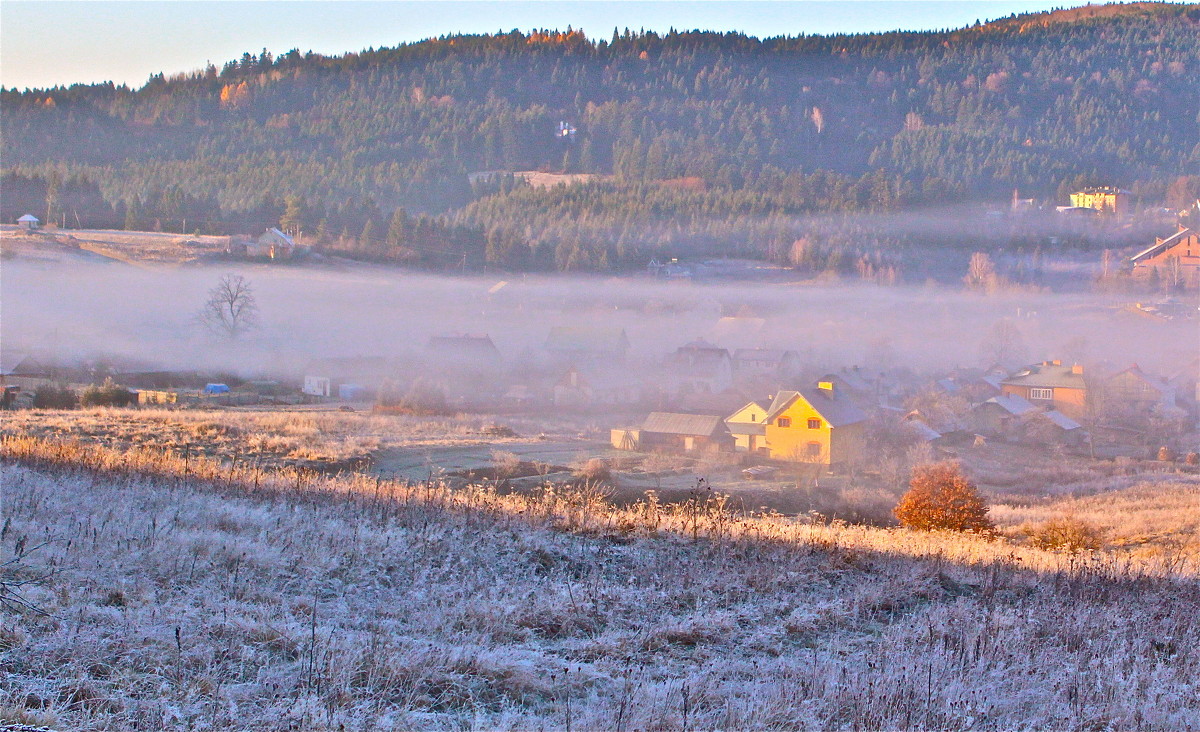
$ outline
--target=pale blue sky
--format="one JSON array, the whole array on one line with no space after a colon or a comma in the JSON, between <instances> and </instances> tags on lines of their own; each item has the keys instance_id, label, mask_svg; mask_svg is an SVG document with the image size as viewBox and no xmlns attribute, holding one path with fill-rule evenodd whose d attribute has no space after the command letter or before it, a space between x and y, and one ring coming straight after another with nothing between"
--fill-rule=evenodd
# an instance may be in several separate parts
<instances>
[{"instance_id":1,"label":"pale blue sky","mask_svg":"<svg viewBox=\"0 0 1200 732\"><path fill-rule=\"evenodd\" d=\"M154 72L172 73L202 68L208 60L217 65L265 47L276 54L295 48L332 55L452 33L474 33L533 28L582 28L592 37L608 37L614 28L739 30L758 36L952 28L1017 13L1085 4L1080 0L907 0L689 1L645 2L638 0L575 2L526 1L522 2L419 2L213 0L112 2L107 0L1 0L0 5L0 84L12 89L109 80L138 87Z\"/></svg>"}]
</instances>

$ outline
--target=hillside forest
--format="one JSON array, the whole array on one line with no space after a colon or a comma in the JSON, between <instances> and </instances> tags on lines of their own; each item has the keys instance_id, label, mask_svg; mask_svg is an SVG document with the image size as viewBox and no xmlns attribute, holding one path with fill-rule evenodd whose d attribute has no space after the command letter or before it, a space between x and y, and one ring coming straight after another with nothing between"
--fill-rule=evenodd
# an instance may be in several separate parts
<instances>
[{"instance_id":1,"label":"hillside forest","mask_svg":"<svg viewBox=\"0 0 1200 732\"><path fill-rule=\"evenodd\" d=\"M1047 247L1043 225L908 227L894 225L897 213L1007 209L1010 198L1032 198L1051 209L1085 185L1118 185L1131 191L1138 206L1183 209L1200 196L1200 5L1137 3L1012 17L951 31L755 38L735 33L614 31L609 39L592 41L579 29L450 36L333 57L301 52L246 54L221 66L171 76L155 75L141 88L103 84L1 92L4 221L28 212L67 227L145 229L204 234L259 233L269 225L297 233L317 251L432 268L605 271L643 267L652 257L739 256L832 269L887 271L917 253L941 246L962 251ZM570 185L534 185L529 171L569 176ZM1095 232L1052 238L1063 246L1089 246Z\"/></svg>"}]
</instances>

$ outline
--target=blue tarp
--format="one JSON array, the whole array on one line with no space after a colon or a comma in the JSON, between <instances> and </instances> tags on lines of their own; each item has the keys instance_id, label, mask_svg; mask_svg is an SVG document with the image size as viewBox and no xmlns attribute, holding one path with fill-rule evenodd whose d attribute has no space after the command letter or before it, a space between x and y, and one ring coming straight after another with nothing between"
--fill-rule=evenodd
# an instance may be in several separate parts
<instances>
[{"instance_id":1,"label":"blue tarp","mask_svg":"<svg viewBox=\"0 0 1200 732\"><path fill-rule=\"evenodd\" d=\"M227 385L218 383L210 383L205 385L204 392L207 394L222 394L227 393L231 390Z\"/></svg>"}]
</instances>

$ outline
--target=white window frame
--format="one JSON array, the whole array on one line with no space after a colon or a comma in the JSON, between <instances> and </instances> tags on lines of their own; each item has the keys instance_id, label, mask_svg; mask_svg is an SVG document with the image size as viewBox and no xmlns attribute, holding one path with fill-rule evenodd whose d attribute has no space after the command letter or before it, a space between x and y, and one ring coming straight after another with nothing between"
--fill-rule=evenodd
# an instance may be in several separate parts
<instances>
[{"instance_id":1,"label":"white window frame","mask_svg":"<svg viewBox=\"0 0 1200 732\"><path fill-rule=\"evenodd\" d=\"M1030 399L1049 400L1053 399L1053 388L1030 388Z\"/></svg>"}]
</instances>

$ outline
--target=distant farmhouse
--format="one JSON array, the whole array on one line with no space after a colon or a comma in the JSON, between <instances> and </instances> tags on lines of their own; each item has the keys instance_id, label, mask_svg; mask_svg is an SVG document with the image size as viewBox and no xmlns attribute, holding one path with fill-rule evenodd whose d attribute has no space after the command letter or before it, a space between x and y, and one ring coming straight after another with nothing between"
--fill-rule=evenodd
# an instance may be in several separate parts
<instances>
[{"instance_id":1,"label":"distant farmhouse","mask_svg":"<svg viewBox=\"0 0 1200 732\"><path fill-rule=\"evenodd\" d=\"M1146 280L1157 277L1162 282L1181 286L1191 289L1200 288L1200 233L1192 229L1181 227L1179 231L1170 237L1156 240L1155 244L1133 256L1130 260L1133 266L1133 275L1137 278Z\"/></svg>"},{"instance_id":2,"label":"distant farmhouse","mask_svg":"<svg viewBox=\"0 0 1200 732\"><path fill-rule=\"evenodd\" d=\"M287 260L296 255L298 247L294 239L276 228L271 227L256 238L247 241L245 237L235 237L231 238L229 249L230 254L252 258L264 258L272 260Z\"/></svg>"},{"instance_id":3,"label":"distant farmhouse","mask_svg":"<svg viewBox=\"0 0 1200 732\"><path fill-rule=\"evenodd\" d=\"M1081 417L1087 410L1087 384L1084 378L1082 366L1078 364L1065 366L1059 359L1025 367L1001 382L1002 394L1020 396L1036 406L1051 407L1071 417Z\"/></svg>"},{"instance_id":4,"label":"distant farmhouse","mask_svg":"<svg viewBox=\"0 0 1200 732\"><path fill-rule=\"evenodd\" d=\"M551 329L545 344L545 350L559 363L579 365L590 362L623 362L630 347L630 343L624 329L611 327L588 327L558 326Z\"/></svg>"},{"instance_id":5,"label":"distant farmhouse","mask_svg":"<svg viewBox=\"0 0 1200 732\"><path fill-rule=\"evenodd\" d=\"M21 228L30 231L39 229L41 222L37 217L31 214L25 214L17 219L17 225Z\"/></svg>"},{"instance_id":6,"label":"distant farmhouse","mask_svg":"<svg viewBox=\"0 0 1200 732\"><path fill-rule=\"evenodd\" d=\"M732 360L728 351L699 338L679 348L666 359L672 390L675 395L700 394L721 394L733 384L733 369Z\"/></svg>"},{"instance_id":7,"label":"distant farmhouse","mask_svg":"<svg viewBox=\"0 0 1200 732\"><path fill-rule=\"evenodd\" d=\"M1070 194L1071 207L1081 209L1092 209L1099 212L1121 216L1131 213L1131 204L1132 196L1130 192L1116 187L1105 186L1087 188Z\"/></svg>"}]
</instances>

